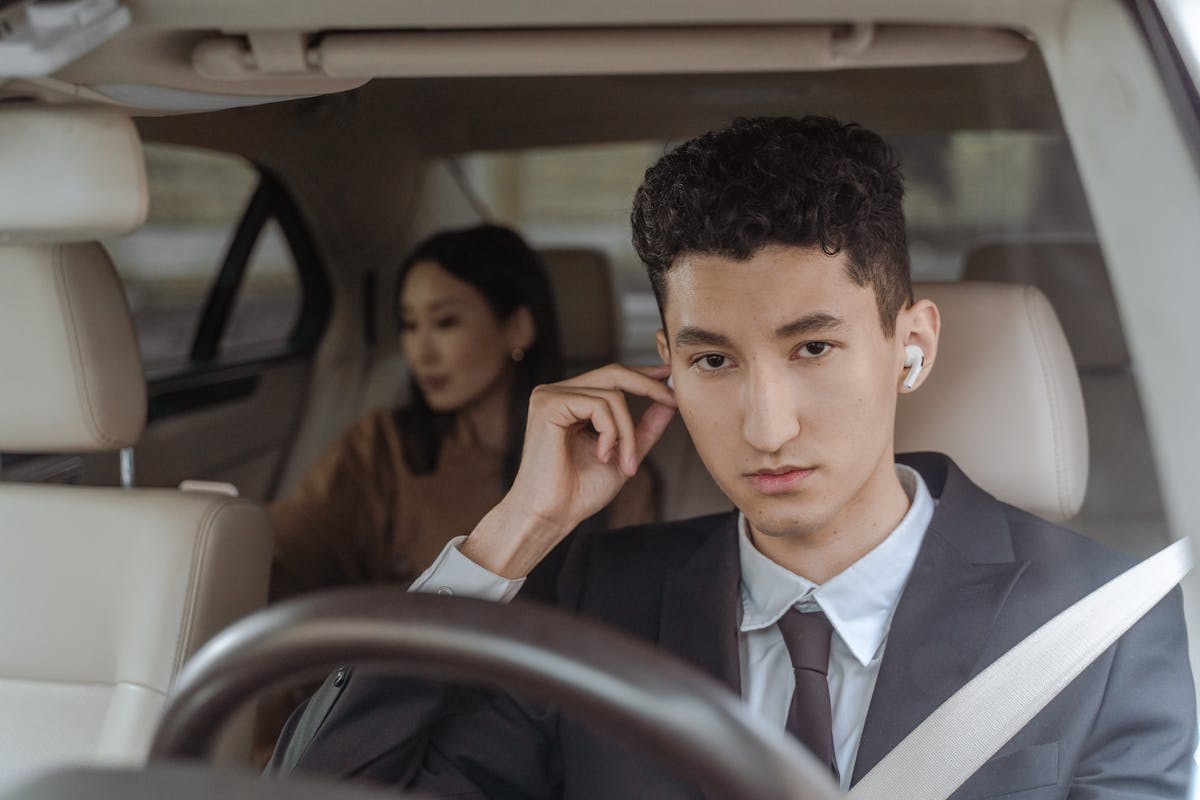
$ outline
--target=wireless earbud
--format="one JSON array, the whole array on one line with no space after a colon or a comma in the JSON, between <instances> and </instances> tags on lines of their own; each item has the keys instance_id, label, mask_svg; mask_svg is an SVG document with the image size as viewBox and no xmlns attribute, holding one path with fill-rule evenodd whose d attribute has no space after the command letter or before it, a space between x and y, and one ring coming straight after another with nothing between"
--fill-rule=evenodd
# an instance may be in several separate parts
<instances>
[{"instance_id":1,"label":"wireless earbud","mask_svg":"<svg viewBox=\"0 0 1200 800\"><path fill-rule=\"evenodd\" d=\"M673 377L669 374L666 381L666 385L668 388L673 390L674 386L673 385Z\"/></svg>"},{"instance_id":2,"label":"wireless earbud","mask_svg":"<svg viewBox=\"0 0 1200 800\"><path fill-rule=\"evenodd\" d=\"M922 349L916 345L907 345L905 349L906 355L904 365L908 369L908 373L904 380L903 385L906 389L913 389L918 378L924 366L924 354Z\"/></svg>"}]
</instances>

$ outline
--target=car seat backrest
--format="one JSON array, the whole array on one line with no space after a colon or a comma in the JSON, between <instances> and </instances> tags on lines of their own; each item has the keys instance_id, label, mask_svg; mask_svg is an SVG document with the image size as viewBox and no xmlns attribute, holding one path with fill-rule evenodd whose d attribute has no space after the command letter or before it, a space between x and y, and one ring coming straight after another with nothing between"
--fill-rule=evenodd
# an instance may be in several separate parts
<instances>
[{"instance_id":1,"label":"car seat backrest","mask_svg":"<svg viewBox=\"0 0 1200 800\"><path fill-rule=\"evenodd\" d=\"M0 320L0 331L6 345L0 347L0 373L6 377L6 388L0 408L0 446L8 452L84 452L122 449L138 442L145 424L147 399L137 341L118 278L102 248L94 244L21 245L4 248L3 289L7 297Z\"/></svg>"},{"instance_id":2,"label":"car seat backrest","mask_svg":"<svg viewBox=\"0 0 1200 800\"><path fill-rule=\"evenodd\" d=\"M1060 241L987 242L970 249L964 256L963 281L1015 283L1034 286L1042 291L1055 309L1079 370L1105 369L1129 365L1129 353L1100 247L1094 240Z\"/></svg>"},{"instance_id":3,"label":"car seat backrest","mask_svg":"<svg viewBox=\"0 0 1200 800\"><path fill-rule=\"evenodd\" d=\"M1092 240L1026 240L985 242L965 254L963 278L967 281L998 281L1039 286L1058 313L1077 365L1086 410L1089 441L1089 481L1082 506L1071 525L1107 544L1134 555L1147 555L1170 542L1147 427L1115 298L1099 243Z\"/></svg>"},{"instance_id":4,"label":"car seat backrest","mask_svg":"<svg viewBox=\"0 0 1200 800\"><path fill-rule=\"evenodd\" d=\"M1002 500L1049 519L1061 521L1077 513L1087 484L1087 433L1078 378L1067 342L1054 312L1044 295L1034 287L989 283L920 283L914 286L915 297L932 299L941 310L942 328L936 361L923 385L915 392L899 397L895 440L896 452L935 451L950 455L971 479Z\"/></svg>"},{"instance_id":5,"label":"car seat backrest","mask_svg":"<svg viewBox=\"0 0 1200 800\"><path fill-rule=\"evenodd\" d=\"M584 248L553 248L539 251L551 282L559 323L564 365L568 375L577 374L618 360L620 316L608 257L602 251Z\"/></svg>"},{"instance_id":6,"label":"car seat backrest","mask_svg":"<svg viewBox=\"0 0 1200 800\"><path fill-rule=\"evenodd\" d=\"M272 543L268 518L257 505L218 493L0 483L0 700L0 788L34 770L74 762L140 762L144 758L165 697L182 662L219 629L265 602ZM0 245L0 362L6 389L0 408L0 452L109 452L135 445L146 423L146 387L122 283L102 247L94 242L63 243L87 233L115 233L125 228L139 202L144 216L145 188L140 155L126 171L98 170L113 182L95 181L82 166L63 171L41 150L46 142L22 140L21 131L76 148L62 155L66 165L110 158L123 164L137 140L131 122L89 112L76 118L56 113L56 124L42 127L38 113L22 128L20 110L0 110L6 150L27 146L54 195L80 193L86 197L63 200L57 222L53 205L23 210L11 195L29 190L29 183L0 185L0 242L10 233L23 244ZM96 138L72 136L72 121ZM128 212L114 214L104 198Z\"/></svg>"}]
</instances>

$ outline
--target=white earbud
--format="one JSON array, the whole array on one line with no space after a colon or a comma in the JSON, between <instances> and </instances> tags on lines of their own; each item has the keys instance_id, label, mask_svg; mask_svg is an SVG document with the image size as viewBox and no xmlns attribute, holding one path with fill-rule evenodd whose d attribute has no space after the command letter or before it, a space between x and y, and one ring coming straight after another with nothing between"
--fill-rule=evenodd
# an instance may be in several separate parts
<instances>
[{"instance_id":1,"label":"white earbud","mask_svg":"<svg viewBox=\"0 0 1200 800\"><path fill-rule=\"evenodd\" d=\"M924 354L922 349L916 345L907 345L905 349L906 355L904 365L908 369L908 373L904 380L903 385L906 389L913 389L918 378L924 366Z\"/></svg>"},{"instance_id":2,"label":"white earbud","mask_svg":"<svg viewBox=\"0 0 1200 800\"><path fill-rule=\"evenodd\" d=\"M669 375L668 376L666 381L666 385L668 388L673 390L673 376Z\"/></svg>"}]
</instances>

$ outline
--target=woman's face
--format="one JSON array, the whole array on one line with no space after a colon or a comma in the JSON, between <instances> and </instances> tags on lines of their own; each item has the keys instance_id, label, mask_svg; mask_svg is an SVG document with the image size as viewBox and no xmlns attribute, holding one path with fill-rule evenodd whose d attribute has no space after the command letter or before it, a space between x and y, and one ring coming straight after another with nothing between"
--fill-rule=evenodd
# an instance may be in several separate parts
<instances>
[{"instance_id":1,"label":"woman's face","mask_svg":"<svg viewBox=\"0 0 1200 800\"><path fill-rule=\"evenodd\" d=\"M470 284L455 277L434 261L419 261L411 267L405 278L400 297L401 343L407 364L430 408L439 412L456 412L482 401L494 392L503 391L510 372L512 350L521 343L512 343L512 326L498 320L482 293Z\"/></svg>"}]
</instances>

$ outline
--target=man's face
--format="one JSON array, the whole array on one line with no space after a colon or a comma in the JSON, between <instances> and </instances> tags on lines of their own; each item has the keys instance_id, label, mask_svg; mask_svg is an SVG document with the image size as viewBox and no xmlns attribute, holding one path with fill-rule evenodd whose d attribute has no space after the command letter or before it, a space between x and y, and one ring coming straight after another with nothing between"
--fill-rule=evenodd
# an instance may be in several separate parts
<instances>
[{"instance_id":1,"label":"man's face","mask_svg":"<svg viewBox=\"0 0 1200 800\"><path fill-rule=\"evenodd\" d=\"M765 248L745 262L712 255L685 255L666 273L665 331L659 331L659 351L670 364L680 413L709 472L758 533L773 537L849 533L872 515L873 498L893 473L893 428L898 385L903 375L904 336L884 337L873 288L856 286L846 275L844 256L829 257L818 249L780 246Z\"/></svg>"}]
</instances>

